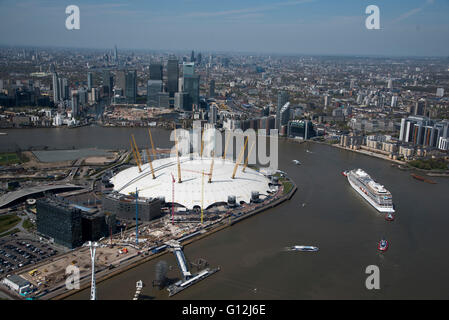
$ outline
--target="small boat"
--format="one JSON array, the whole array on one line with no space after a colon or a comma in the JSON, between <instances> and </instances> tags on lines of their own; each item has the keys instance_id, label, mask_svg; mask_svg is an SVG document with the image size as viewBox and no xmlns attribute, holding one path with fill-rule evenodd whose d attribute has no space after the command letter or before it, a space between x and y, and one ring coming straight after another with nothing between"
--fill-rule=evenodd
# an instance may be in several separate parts
<instances>
[{"instance_id":1,"label":"small boat","mask_svg":"<svg viewBox=\"0 0 449 320\"><path fill-rule=\"evenodd\" d=\"M319 248L314 246L302 246L294 245L296 246L288 247L289 251L296 251L311 252L315 252L319 250Z\"/></svg>"},{"instance_id":2,"label":"small boat","mask_svg":"<svg viewBox=\"0 0 449 320\"><path fill-rule=\"evenodd\" d=\"M378 248L379 251L383 252L387 251L389 244L387 240L383 239L379 241Z\"/></svg>"},{"instance_id":3,"label":"small boat","mask_svg":"<svg viewBox=\"0 0 449 320\"><path fill-rule=\"evenodd\" d=\"M302 163L298 160L292 160L293 163L299 165Z\"/></svg>"},{"instance_id":4,"label":"small boat","mask_svg":"<svg viewBox=\"0 0 449 320\"><path fill-rule=\"evenodd\" d=\"M385 220L389 221L393 221L395 217L394 216L391 212L387 214L386 213Z\"/></svg>"},{"instance_id":5,"label":"small boat","mask_svg":"<svg viewBox=\"0 0 449 320\"><path fill-rule=\"evenodd\" d=\"M435 184L437 183L429 179L427 179L423 177L413 173L410 175L415 179L419 180L420 181L426 182L431 184Z\"/></svg>"},{"instance_id":6,"label":"small boat","mask_svg":"<svg viewBox=\"0 0 449 320\"><path fill-rule=\"evenodd\" d=\"M347 177L347 171L343 171L341 172L343 176Z\"/></svg>"}]
</instances>

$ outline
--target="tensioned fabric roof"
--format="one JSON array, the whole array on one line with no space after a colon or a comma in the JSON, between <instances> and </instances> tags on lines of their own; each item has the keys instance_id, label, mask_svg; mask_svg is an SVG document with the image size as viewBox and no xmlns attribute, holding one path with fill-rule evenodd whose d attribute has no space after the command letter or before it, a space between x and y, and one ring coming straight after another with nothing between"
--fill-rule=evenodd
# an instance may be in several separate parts
<instances>
[{"instance_id":1,"label":"tensioned fabric roof","mask_svg":"<svg viewBox=\"0 0 449 320\"><path fill-rule=\"evenodd\" d=\"M249 204L251 196L251 192L256 191L262 194L267 194L270 180L262 174L248 167L242 172L243 166L239 166L235 178L231 178L235 165L233 161L215 157L211 184L208 181L212 158L202 158L198 157L192 158L187 156L180 157L181 173L181 179L182 183L178 183L177 158L169 158L159 159L152 162L155 173L156 179L152 178L151 169L148 163L143 165L140 174L137 166L126 169L113 176L110 181L114 186L114 191L127 195L138 191L140 197L149 198L164 197L167 202L173 201L172 194L174 185L174 202L184 206L188 209L193 209L194 206L201 206L203 196L204 209L217 202L227 202L228 196L235 195L237 203L243 201ZM203 179L203 170L205 174ZM175 183L172 183L174 177Z\"/></svg>"}]
</instances>

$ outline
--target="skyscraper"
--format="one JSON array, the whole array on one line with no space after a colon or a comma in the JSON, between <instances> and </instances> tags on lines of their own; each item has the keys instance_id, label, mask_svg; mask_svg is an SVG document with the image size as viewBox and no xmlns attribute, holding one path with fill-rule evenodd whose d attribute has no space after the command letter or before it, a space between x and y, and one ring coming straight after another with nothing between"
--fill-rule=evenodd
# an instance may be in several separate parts
<instances>
[{"instance_id":1,"label":"skyscraper","mask_svg":"<svg viewBox=\"0 0 449 320\"><path fill-rule=\"evenodd\" d=\"M211 79L213 80L210 80L209 85L209 96L210 98L214 98L215 96L215 80Z\"/></svg>"},{"instance_id":2,"label":"skyscraper","mask_svg":"<svg viewBox=\"0 0 449 320\"><path fill-rule=\"evenodd\" d=\"M52 76L53 95L53 100L55 104L60 101L60 97L59 93L60 93L59 85L59 81L58 76L56 72L54 72Z\"/></svg>"},{"instance_id":3,"label":"skyscraper","mask_svg":"<svg viewBox=\"0 0 449 320\"><path fill-rule=\"evenodd\" d=\"M276 124L275 128L279 130L280 130L280 118L281 108L288 102L289 98L288 93L284 91L280 91L278 94L278 102L276 112Z\"/></svg>"},{"instance_id":4,"label":"skyscraper","mask_svg":"<svg viewBox=\"0 0 449 320\"><path fill-rule=\"evenodd\" d=\"M167 65L167 91L168 91L171 98L173 98L175 93L178 92L178 88L179 68L178 59L174 56L172 54L169 58Z\"/></svg>"},{"instance_id":5,"label":"skyscraper","mask_svg":"<svg viewBox=\"0 0 449 320\"><path fill-rule=\"evenodd\" d=\"M88 84L88 90L90 91L92 89L93 85L93 76L91 72L88 72L87 82Z\"/></svg>"},{"instance_id":6,"label":"skyscraper","mask_svg":"<svg viewBox=\"0 0 449 320\"><path fill-rule=\"evenodd\" d=\"M183 63L183 76L190 75L194 75L195 73L195 64L193 63Z\"/></svg>"},{"instance_id":7,"label":"skyscraper","mask_svg":"<svg viewBox=\"0 0 449 320\"><path fill-rule=\"evenodd\" d=\"M184 91L188 93L189 95L189 100L190 104L192 104L198 106L199 102L199 88L200 76L198 75L184 75Z\"/></svg>"},{"instance_id":8,"label":"skyscraper","mask_svg":"<svg viewBox=\"0 0 449 320\"><path fill-rule=\"evenodd\" d=\"M137 74L135 70L131 71L126 72L125 83L126 81L125 88L125 95L127 103L135 104L136 103L137 93Z\"/></svg>"},{"instance_id":9,"label":"skyscraper","mask_svg":"<svg viewBox=\"0 0 449 320\"><path fill-rule=\"evenodd\" d=\"M195 62L195 57L194 52L192 49L190 61L193 62Z\"/></svg>"},{"instance_id":10,"label":"skyscraper","mask_svg":"<svg viewBox=\"0 0 449 320\"><path fill-rule=\"evenodd\" d=\"M162 65L159 63L151 63L149 68L150 74L150 80L162 80L163 78L163 74Z\"/></svg>"},{"instance_id":11,"label":"skyscraper","mask_svg":"<svg viewBox=\"0 0 449 320\"><path fill-rule=\"evenodd\" d=\"M117 63L118 61L118 56L117 45L115 45L114 50L114 62Z\"/></svg>"},{"instance_id":12,"label":"skyscraper","mask_svg":"<svg viewBox=\"0 0 449 320\"><path fill-rule=\"evenodd\" d=\"M73 93L72 96L72 102L71 100L72 108L72 118L74 118L78 116L79 114L79 97L78 93Z\"/></svg>"},{"instance_id":13,"label":"skyscraper","mask_svg":"<svg viewBox=\"0 0 449 320\"><path fill-rule=\"evenodd\" d=\"M126 71L124 70L119 70L118 72L117 70L116 87L116 88L120 88L123 92L125 92L126 86Z\"/></svg>"},{"instance_id":14,"label":"skyscraper","mask_svg":"<svg viewBox=\"0 0 449 320\"><path fill-rule=\"evenodd\" d=\"M162 92L163 86L162 80L148 80L147 85L147 106L152 107L159 107L159 93Z\"/></svg>"},{"instance_id":15,"label":"skyscraper","mask_svg":"<svg viewBox=\"0 0 449 320\"><path fill-rule=\"evenodd\" d=\"M109 70L104 70L102 74L103 82L103 86L106 87L106 92L108 97L111 97L112 95L113 83L113 77L110 72Z\"/></svg>"}]
</instances>

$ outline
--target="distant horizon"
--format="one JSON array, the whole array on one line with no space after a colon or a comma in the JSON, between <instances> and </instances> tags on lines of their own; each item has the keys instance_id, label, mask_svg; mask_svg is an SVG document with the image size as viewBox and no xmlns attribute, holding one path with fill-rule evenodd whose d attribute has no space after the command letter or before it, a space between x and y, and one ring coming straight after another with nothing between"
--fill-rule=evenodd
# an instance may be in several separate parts
<instances>
[{"instance_id":1,"label":"distant horizon","mask_svg":"<svg viewBox=\"0 0 449 320\"><path fill-rule=\"evenodd\" d=\"M205 50L195 49L160 49L138 48L122 48L117 45L118 52L122 51L126 52L131 51L141 52L144 51L150 53L184 53L190 55L191 51L195 51L195 54L200 53L225 54L257 55L264 56L293 57L297 56L300 57L337 57L370 58L421 58L444 59L449 59L449 55L431 56L427 55L403 55L367 54L338 54L310 53L291 53L267 52L233 51L213 50L209 49ZM25 49L38 49L42 50L46 49L67 50L80 50L105 51L105 52L114 50L114 46L110 48L106 47L93 47L45 46L18 45L0 44L0 48Z\"/></svg>"}]
</instances>

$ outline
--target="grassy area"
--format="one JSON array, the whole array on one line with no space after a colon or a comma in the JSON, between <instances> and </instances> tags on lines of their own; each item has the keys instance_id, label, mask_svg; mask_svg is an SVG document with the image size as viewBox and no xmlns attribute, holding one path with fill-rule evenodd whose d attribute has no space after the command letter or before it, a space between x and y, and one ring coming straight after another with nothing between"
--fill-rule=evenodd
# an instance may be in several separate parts
<instances>
[{"instance_id":1,"label":"grassy area","mask_svg":"<svg viewBox=\"0 0 449 320\"><path fill-rule=\"evenodd\" d=\"M2 215L4 216L0 216L0 234L10 229L16 225L20 220L21 219L14 215Z\"/></svg>"},{"instance_id":2,"label":"grassy area","mask_svg":"<svg viewBox=\"0 0 449 320\"><path fill-rule=\"evenodd\" d=\"M32 229L36 226L29 220L31 219L27 219L23 221L23 228L24 228L29 231L31 231L31 229Z\"/></svg>"},{"instance_id":3,"label":"grassy area","mask_svg":"<svg viewBox=\"0 0 449 320\"><path fill-rule=\"evenodd\" d=\"M16 164L21 162L18 154L16 153L0 153L0 165L5 165Z\"/></svg>"},{"instance_id":4,"label":"grassy area","mask_svg":"<svg viewBox=\"0 0 449 320\"><path fill-rule=\"evenodd\" d=\"M409 165L420 169L429 170L447 170L449 169L448 164L449 166L449 163L443 159L430 159L426 160L413 160L408 162Z\"/></svg>"},{"instance_id":5,"label":"grassy area","mask_svg":"<svg viewBox=\"0 0 449 320\"><path fill-rule=\"evenodd\" d=\"M292 190L293 186L293 185L290 181L286 180L285 180L281 181L281 182L283 186L283 195L287 194Z\"/></svg>"}]
</instances>

